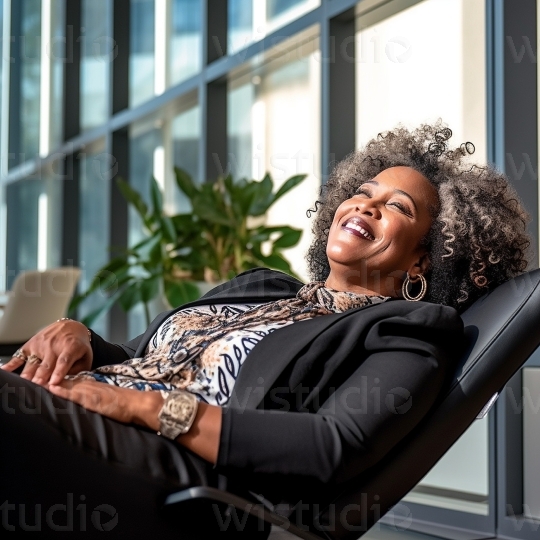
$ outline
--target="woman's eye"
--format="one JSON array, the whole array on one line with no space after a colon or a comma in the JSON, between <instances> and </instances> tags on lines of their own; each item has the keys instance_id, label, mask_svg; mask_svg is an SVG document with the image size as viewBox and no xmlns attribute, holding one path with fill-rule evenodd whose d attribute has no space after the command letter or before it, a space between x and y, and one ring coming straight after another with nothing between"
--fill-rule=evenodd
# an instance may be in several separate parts
<instances>
[{"instance_id":1,"label":"woman's eye","mask_svg":"<svg viewBox=\"0 0 540 540\"><path fill-rule=\"evenodd\" d=\"M403 213L407 215L411 216L412 214L409 208L405 205L399 202L391 202L390 204L395 206L396 207Z\"/></svg>"}]
</instances>

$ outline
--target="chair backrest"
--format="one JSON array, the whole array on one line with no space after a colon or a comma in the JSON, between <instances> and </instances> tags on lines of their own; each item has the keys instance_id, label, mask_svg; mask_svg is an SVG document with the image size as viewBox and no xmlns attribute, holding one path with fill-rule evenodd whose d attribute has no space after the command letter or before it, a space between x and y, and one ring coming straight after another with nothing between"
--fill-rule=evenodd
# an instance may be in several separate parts
<instances>
[{"instance_id":1,"label":"chair backrest","mask_svg":"<svg viewBox=\"0 0 540 540\"><path fill-rule=\"evenodd\" d=\"M334 539L346 540L358 538L417 484L465 431L494 394L501 391L513 374L521 367L540 344L540 270L535 270L503 284L474 303L462 316L468 341L468 347L457 368L450 386L438 404L414 431L370 470L347 484L333 502L317 516L313 525L313 532Z\"/></svg>"},{"instance_id":2,"label":"chair backrest","mask_svg":"<svg viewBox=\"0 0 540 540\"><path fill-rule=\"evenodd\" d=\"M26 341L42 328L64 316L80 275L80 269L72 267L62 267L43 271L31 271L21 272L15 280L2 316L0 320L0 343L21 343Z\"/></svg>"}]
</instances>

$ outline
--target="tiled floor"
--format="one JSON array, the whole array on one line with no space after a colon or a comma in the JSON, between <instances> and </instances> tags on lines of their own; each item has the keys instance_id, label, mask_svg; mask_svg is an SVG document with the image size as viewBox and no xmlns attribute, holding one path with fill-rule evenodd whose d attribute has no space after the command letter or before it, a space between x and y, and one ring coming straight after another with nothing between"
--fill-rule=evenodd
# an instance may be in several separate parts
<instances>
[{"instance_id":1,"label":"tiled floor","mask_svg":"<svg viewBox=\"0 0 540 540\"><path fill-rule=\"evenodd\" d=\"M362 540L441 540L440 538L412 531L405 531L399 532L382 525L376 525L374 528L362 536ZM298 540L298 537L280 529L274 528L268 540Z\"/></svg>"}]
</instances>

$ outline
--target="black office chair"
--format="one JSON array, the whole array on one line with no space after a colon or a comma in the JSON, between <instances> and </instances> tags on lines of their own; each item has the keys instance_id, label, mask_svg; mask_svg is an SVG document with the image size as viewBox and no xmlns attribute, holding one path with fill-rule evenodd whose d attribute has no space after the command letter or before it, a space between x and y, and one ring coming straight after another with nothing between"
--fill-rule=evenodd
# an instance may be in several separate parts
<instances>
[{"instance_id":1,"label":"black office chair","mask_svg":"<svg viewBox=\"0 0 540 540\"><path fill-rule=\"evenodd\" d=\"M169 496L165 504L172 510L178 505L184 509L199 504L213 504L221 518L234 511L237 516L252 515L254 521L277 525L306 540L326 539L337 540L351 540L359 538L417 484L466 430L479 414L491 406L504 386L540 344L540 270L535 270L505 283L481 298L462 314L469 346L459 364L449 389L430 413L417 427L374 467L345 485L341 494L327 507L322 509L318 515L302 516L302 529L292 522L294 514L288 518L230 493L207 487L193 487Z\"/></svg>"}]
</instances>

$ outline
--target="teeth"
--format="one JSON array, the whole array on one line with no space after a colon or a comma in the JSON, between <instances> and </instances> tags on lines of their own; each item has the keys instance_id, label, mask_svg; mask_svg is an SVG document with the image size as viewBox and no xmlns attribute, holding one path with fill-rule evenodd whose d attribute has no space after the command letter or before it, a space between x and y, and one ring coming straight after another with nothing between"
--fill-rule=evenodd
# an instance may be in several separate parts
<instances>
[{"instance_id":1,"label":"teeth","mask_svg":"<svg viewBox=\"0 0 540 540\"><path fill-rule=\"evenodd\" d=\"M374 239L371 234L370 234L364 229L362 227L355 223L347 223L346 227L357 231L361 234L367 239L369 240L373 240Z\"/></svg>"}]
</instances>

